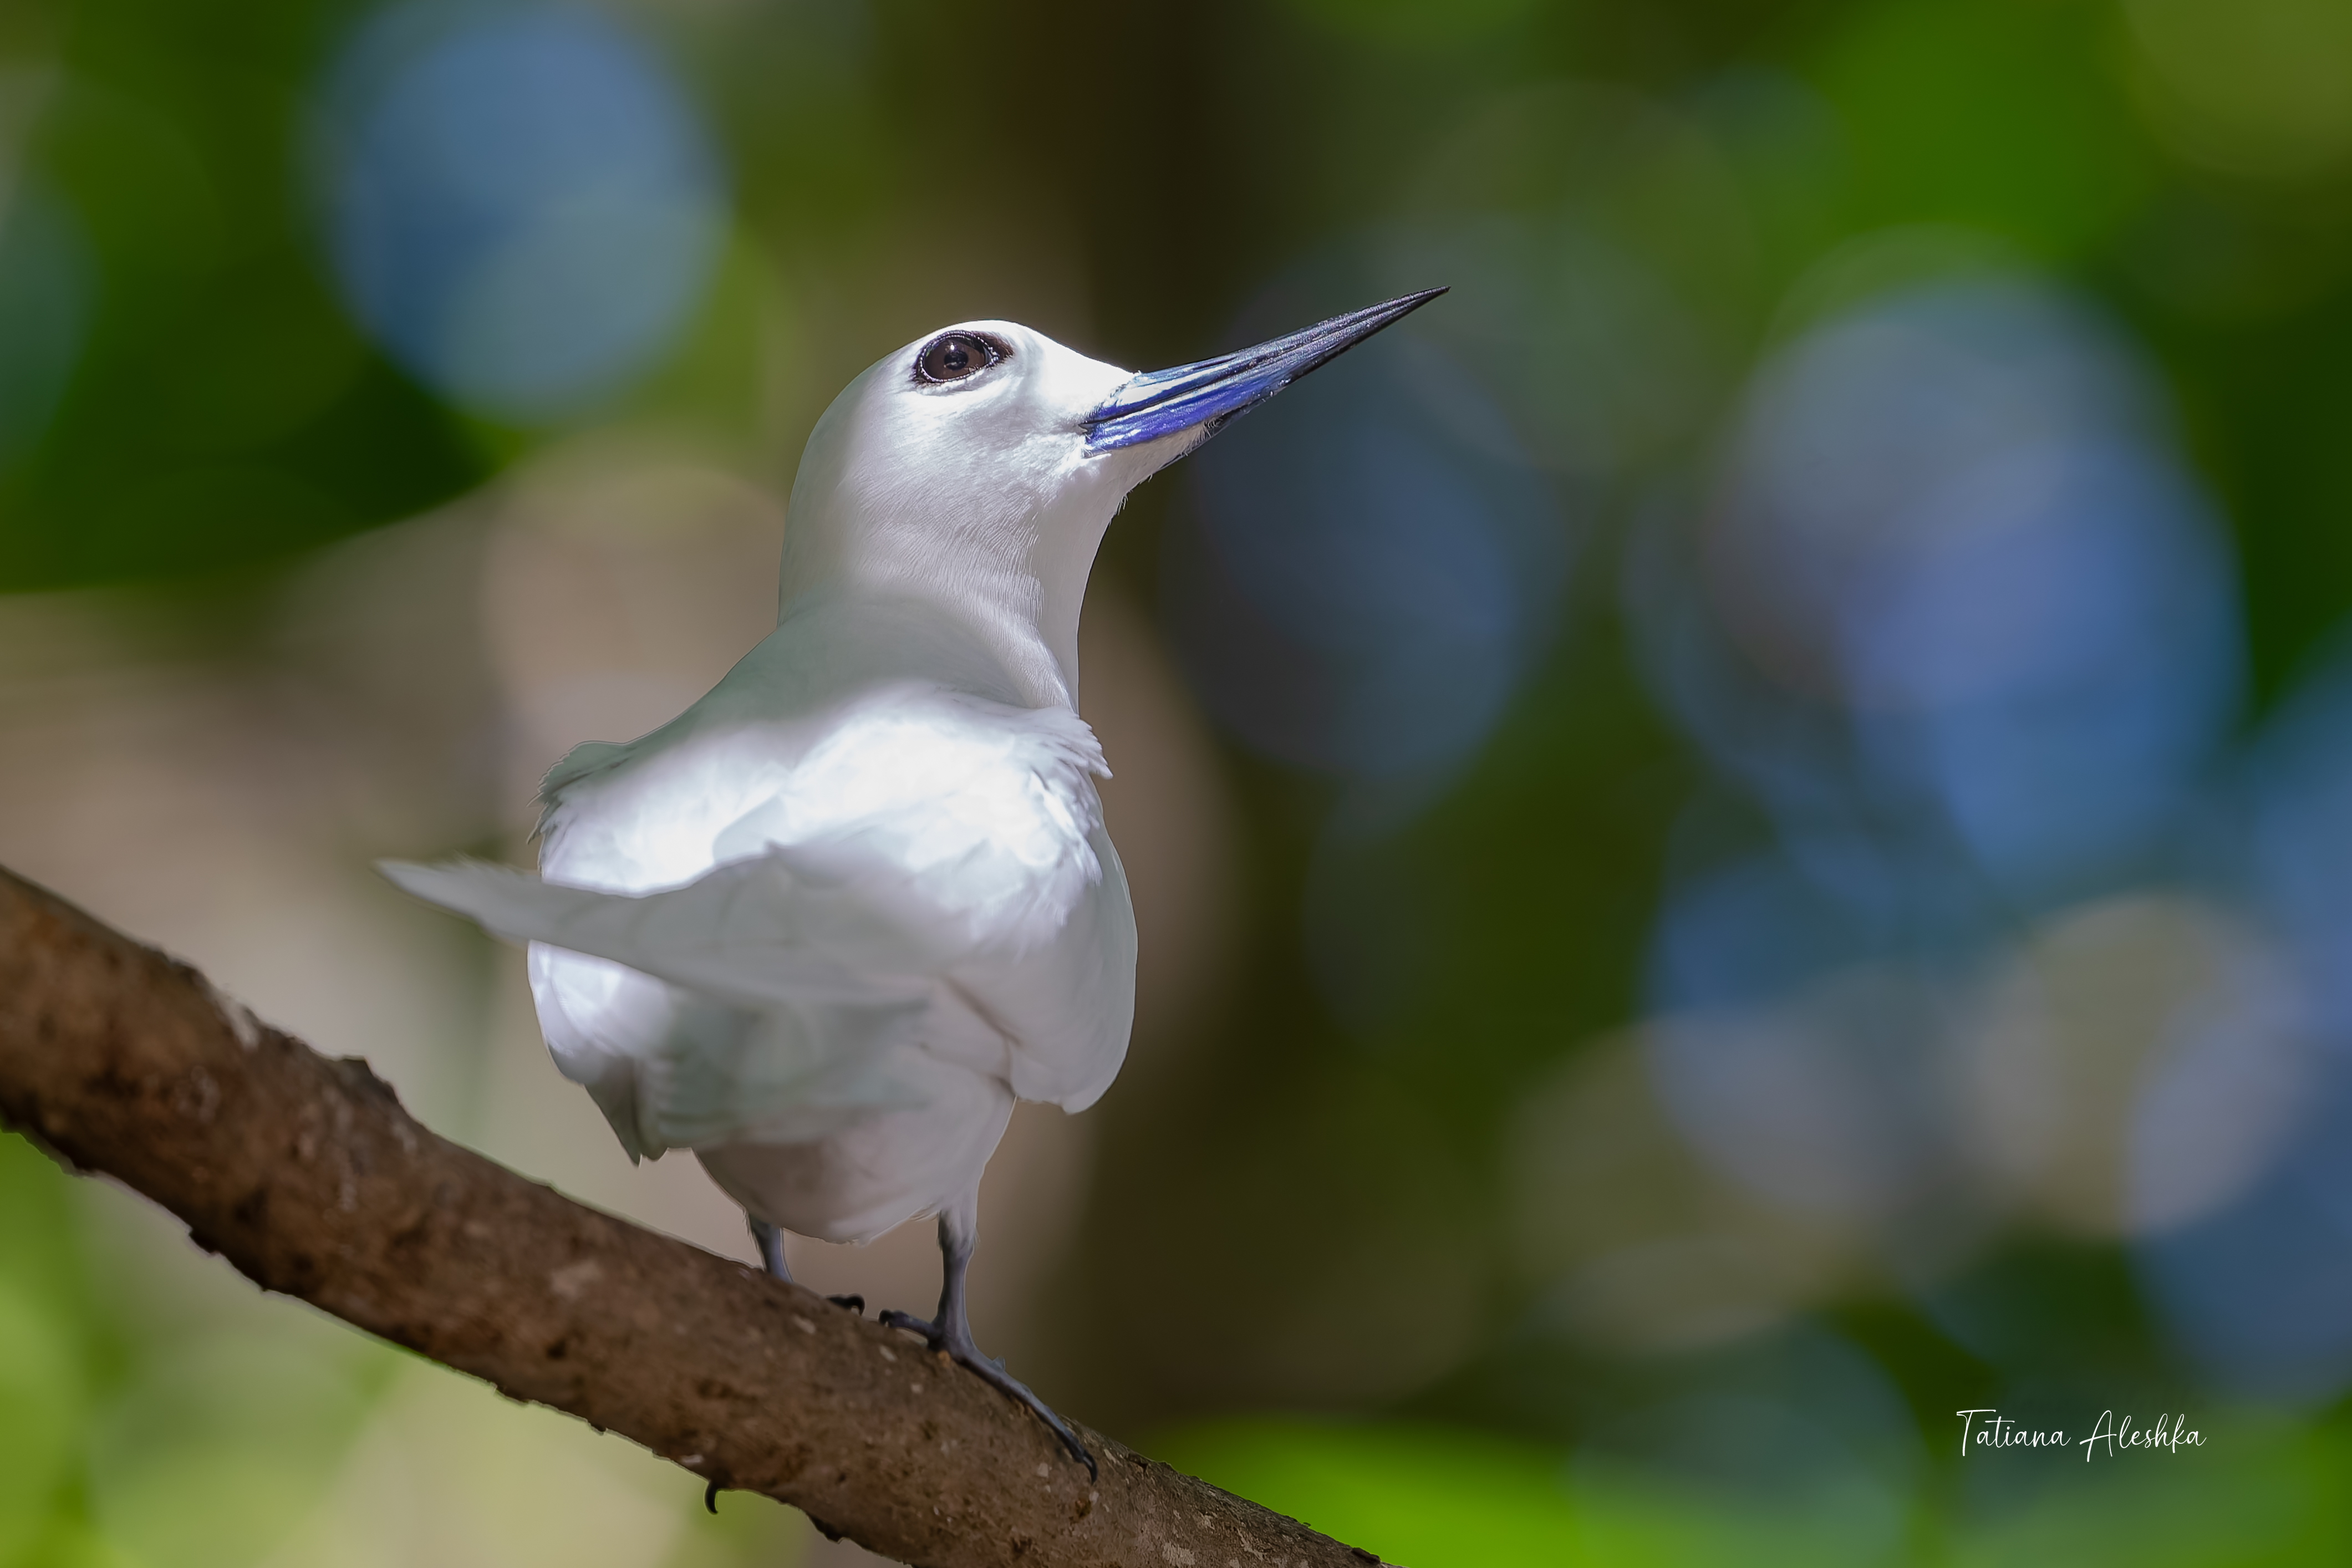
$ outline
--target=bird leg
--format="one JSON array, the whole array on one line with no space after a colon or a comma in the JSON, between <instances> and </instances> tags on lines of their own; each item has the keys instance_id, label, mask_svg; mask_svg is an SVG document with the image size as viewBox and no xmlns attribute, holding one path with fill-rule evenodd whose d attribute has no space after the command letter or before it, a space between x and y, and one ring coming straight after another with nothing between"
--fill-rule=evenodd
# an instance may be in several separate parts
<instances>
[{"instance_id":1,"label":"bird leg","mask_svg":"<svg viewBox=\"0 0 2352 1568\"><path fill-rule=\"evenodd\" d=\"M789 1283L793 1282L784 1254L780 1227L748 1214L746 1217L749 1229L759 1249L767 1270L772 1278Z\"/></svg>"},{"instance_id":2,"label":"bird leg","mask_svg":"<svg viewBox=\"0 0 2352 1568\"><path fill-rule=\"evenodd\" d=\"M767 1271L774 1278L787 1283L794 1283L784 1256L781 1228L747 1213L749 1229L758 1247ZM862 1314L865 1303L862 1295L829 1295L827 1300Z\"/></svg>"},{"instance_id":3,"label":"bird leg","mask_svg":"<svg viewBox=\"0 0 2352 1568\"><path fill-rule=\"evenodd\" d=\"M972 1193L941 1212L938 1228L943 1260L943 1285L937 1320L926 1321L900 1311L885 1310L878 1318L884 1325L920 1333L934 1351L944 1351L950 1357L1034 1413L1060 1439L1072 1457L1086 1466L1092 1479L1097 1474L1096 1462L1067 1423L1023 1384L1007 1373L1001 1362L982 1355L972 1338L966 1315L965 1278L976 1242L976 1194Z\"/></svg>"}]
</instances>

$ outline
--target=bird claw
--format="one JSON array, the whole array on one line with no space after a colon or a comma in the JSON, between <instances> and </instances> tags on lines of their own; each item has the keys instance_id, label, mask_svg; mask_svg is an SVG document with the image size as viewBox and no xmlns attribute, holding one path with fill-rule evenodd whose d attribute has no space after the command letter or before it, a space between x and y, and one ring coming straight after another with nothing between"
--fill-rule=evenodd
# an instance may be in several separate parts
<instances>
[{"instance_id":1,"label":"bird claw","mask_svg":"<svg viewBox=\"0 0 2352 1568\"><path fill-rule=\"evenodd\" d=\"M865 1300L862 1295L854 1294L832 1295L827 1297L828 1301L836 1306L845 1308L856 1313L862 1315L865 1306Z\"/></svg>"},{"instance_id":2,"label":"bird claw","mask_svg":"<svg viewBox=\"0 0 2352 1568\"><path fill-rule=\"evenodd\" d=\"M956 1336L942 1331L935 1321L921 1319L898 1310L885 1310L877 1318L885 1327L909 1331L922 1336L932 1350L945 1352L953 1360L1036 1415L1055 1435L1071 1456L1085 1466L1091 1480L1099 1479L1097 1462L1066 1420L1004 1369L1002 1361L983 1355L967 1336Z\"/></svg>"}]
</instances>

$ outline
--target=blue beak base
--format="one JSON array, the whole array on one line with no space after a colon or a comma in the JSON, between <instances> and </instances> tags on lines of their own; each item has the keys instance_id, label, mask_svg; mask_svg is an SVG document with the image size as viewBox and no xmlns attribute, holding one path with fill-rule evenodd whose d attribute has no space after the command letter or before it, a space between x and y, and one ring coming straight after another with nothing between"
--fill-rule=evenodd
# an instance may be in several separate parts
<instances>
[{"instance_id":1,"label":"blue beak base","mask_svg":"<svg viewBox=\"0 0 2352 1568\"><path fill-rule=\"evenodd\" d=\"M1445 291L1441 288L1420 291L1330 319L1308 328L1225 356L1134 376L1088 416L1084 424L1087 451L1098 453L1150 441L1202 426L1212 435L1235 417Z\"/></svg>"}]
</instances>

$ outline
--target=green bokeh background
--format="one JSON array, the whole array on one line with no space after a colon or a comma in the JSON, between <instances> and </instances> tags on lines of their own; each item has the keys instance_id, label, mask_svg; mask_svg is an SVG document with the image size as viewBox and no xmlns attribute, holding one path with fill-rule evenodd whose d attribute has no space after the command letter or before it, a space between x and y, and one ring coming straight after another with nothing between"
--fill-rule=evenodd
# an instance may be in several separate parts
<instances>
[{"instance_id":1,"label":"green bokeh background","mask_svg":"<svg viewBox=\"0 0 2352 1568\"><path fill-rule=\"evenodd\" d=\"M158 661L284 659L257 613L338 542L456 504L599 429L683 428L776 496L830 393L890 345L965 315L1015 316L1118 363L1164 365L1212 353L1269 278L1371 229L1443 236L1497 215L1577 213L1689 304L1671 384L1644 402L1648 362L1611 363L1611 325L1527 325L1528 444L1588 377L1621 444L1559 637L1472 766L1349 869L1363 887L1412 891L1397 996L1367 1026L1318 989L1298 914L1332 785L1224 750L1240 869L1230 983L1105 1104L1082 1219L1037 1316L1058 1357L1039 1385L1066 1409L1199 1473L1416 1568L1578 1563L2335 1563L2352 1559L2352 1432L2340 1405L2285 1412L2226 1405L2197 1384L2146 1319L2120 1243L2021 1228L1994 1258L2030 1297L2044 1357L2120 1406L2189 1410L2201 1449L2109 1463L1959 1457L1953 1410L1998 1403L2000 1380L1883 1280L1861 1276L1806 1304L1796 1327L1862 1349L1892 1382L1915 1436L1900 1486L1779 1489L1765 1482L1718 1489L1593 1457L1593 1392L1665 1373L1563 1344L1532 1328L1543 1286L1517 1247L1526 1120L1557 1072L1639 1016L1639 968L1674 823L1705 773L1642 688L1612 584L1615 542L1644 484L1699 460L1757 358L1840 303L1911 278L1983 267L2033 271L2096 301L2137 339L2178 408L2185 449L2233 532L2257 720L2352 608L2352 6L2336 0L1349 0L1112 5L736 0L615 7L697 95L727 160L735 226L692 323L646 372L564 422L524 428L451 405L402 370L339 304L302 181L303 123L321 70L364 8L326 0L16 0L0 16L0 606L95 602ZM141 1249L178 1244L12 1136L0 1137L0 1566L273 1563L414 1368L289 1303L251 1304L201 1260L144 1275ZM652 1562L770 1563L824 1551L783 1511L745 1498L711 1521L681 1475ZM1104 572L1149 602L1177 488L1142 490L1108 544ZM466 823L354 839L347 856L490 845L495 826ZM483 1560L535 1562L551 1545L523 1524ZM451 1089L438 1125L466 1134L465 1092Z\"/></svg>"}]
</instances>

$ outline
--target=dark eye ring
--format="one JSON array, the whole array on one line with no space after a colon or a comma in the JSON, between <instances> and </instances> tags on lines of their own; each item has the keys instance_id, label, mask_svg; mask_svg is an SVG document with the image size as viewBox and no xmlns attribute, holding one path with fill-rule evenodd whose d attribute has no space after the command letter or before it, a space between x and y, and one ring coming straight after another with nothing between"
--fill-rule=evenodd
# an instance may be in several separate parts
<instances>
[{"instance_id":1,"label":"dark eye ring","mask_svg":"<svg viewBox=\"0 0 2352 1568\"><path fill-rule=\"evenodd\" d=\"M916 370L919 380L936 384L963 380L1005 358L1006 350L990 339L970 332L958 331L942 334L927 344L916 359Z\"/></svg>"}]
</instances>

